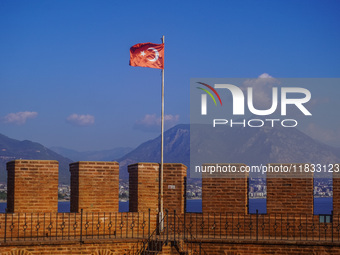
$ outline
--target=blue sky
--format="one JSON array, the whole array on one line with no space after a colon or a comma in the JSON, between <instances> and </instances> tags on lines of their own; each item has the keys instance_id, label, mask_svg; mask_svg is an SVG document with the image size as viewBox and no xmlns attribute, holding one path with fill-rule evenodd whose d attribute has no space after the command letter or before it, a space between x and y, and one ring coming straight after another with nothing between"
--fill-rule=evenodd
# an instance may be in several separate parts
<instances>
[{"instance_id":1,"label":"blue sky","mask_svg":"<svg viewBox=\"0 0 340 255\"><path fill-rule=\"evenodd\" d=\"M161 43L160 37L165 34L165 110L169 126L179 123L189 123L190 78L205 77L257 77L265 72L276 78L293 77L340 77L340 1L333 0L266 1L262 0L238 1L67 1L32 1L0 0L0 133L19 140L27 139L41 143L47 147L60 146L82 151L107 149L123 146L135 146L159 135L159 127L161 84L161 72L157 69L129 67L129 49L132 45L143 42Z\"/></svg>"}]
</instances>

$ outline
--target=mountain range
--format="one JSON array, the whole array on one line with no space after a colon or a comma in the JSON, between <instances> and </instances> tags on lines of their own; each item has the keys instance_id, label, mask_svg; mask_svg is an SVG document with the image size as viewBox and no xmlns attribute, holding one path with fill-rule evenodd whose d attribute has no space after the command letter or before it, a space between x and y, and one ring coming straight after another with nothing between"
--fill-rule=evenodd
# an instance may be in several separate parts
<instances>
[{"instance_id":1,"label":"mountain range","mask_svg":"<svg viewBox=\"0 0 340 255\"><path fill-rule=\"evenodd\" d=\"M112 149L108 150L94 151L89 151L81 152L74 150L69 149L62 147L51 147L50 149L55 152L66 157L71 159L75 162L80 161L109 161L116 160L122 157L128 153L134 149L130 147L119 147Z\"/></svg>"},{"instance_id":2,"label":"mountain range","mask_svg":"<svg viewBox=\"0 0 340 255\"><path fill-rule=\"evenodd\" d=\"M329 146L315 140L295 128L235 128L231 129L221 128L212 133L204 126L198 128L185 124L180 124L164 132L164 163L181 163L190 166L190 146L192 156L204 160L208 157L208 162L243 163L247 164L286 163L317 163L340 162L340 149ZM143 143L135 149L125 147L102 151L78 152L58 147L49 149L38 143L27 141L19 141L0 134L0 181L6 181L6 162L16 159L48 159L59 160L60 173L60 183L69 183L69 163L81 160L102 160L109 161L114 160L120 162L120 179L128 179L127 165L138 162L160 162L160 148L161 140L160 136L156 138ZM190 130L192 133L190 138Z\"/></svg>"},{"instance_id":3,"label":"mountain range","mask_svg":"<svg viewBox=\"0 0 340 255\"><path fill-rule=\"evenodd\" d=\"M69 184L70 182L69 164L73 162L82 161L109 161L116 160L132 150L130 147L121 147L108 150L79 152L74 150L58 147L48 148L38 143L26 140L22 141L10 138L4 135L0 134L0 182L6 182L7 180L6 163L13 160L20 159L29 159L52 160L57 160L59 163L59 183L64 184Z\"/></svg>"},{"instance_id":4,"label":"mountain range","mask_svg":"<svg viewBox=\"0 0 340 255\"><path fill-rule=\"evenodd\" d=\"M64 157L53 151L38 143L26 140L20 141L10 138L4 135L0 134L0 182L6 182L7 178L6 163L13 160L18 159L29 159L52 160L57 160L59 163L59 183L69 183L70 176L69 171L69 165L72 161L71 159Z\"/></svg>"},{"instance_id":5,"label":"mountain range","mask_svg":"<svg viewBox=\"0 0 340 255\"><path fill-rule=\"evenodd\" d=\"M296 128L286 128L281 126L273 127L263 127L259 128L243 127L232 128L220 127L211 132L211 126L207 125L197 125L191 128L191 159L198 163L243 163L252 166L264 165L270 163L306 163L321 164L336 163L340 162L340 149L325 144L317 141Z\"/></svg>"},{"instance_id":6,"label":"mountain range","mask_svg":"<svg viewBox=\"0 0 340 255\"><path fill-rule=\"evenodd\" d=\"M189 167L190 165L190 155L192 160L198 159L201 163L243 163L249 165L256 165L272 163L308 163L321 164L336 163L340 162L340 148L336 148L317 141L295 128L285 128L280 126L273 128L269 127L257 128L227 128L225 127L217 129L211 132L211 125L196 125L182 124L174 127L168 130L164 133L164 163L182 163ZM128 178L127 165L138 162L160 162L160 146L161 140L160 136L155 139L147 141L123 157L117 160L120 164L120 178L124 179ZM190 174L188 168L188 177L199 177Z\"/></svg>"},{"instance_id":7,"label":"mountain range","mask_svg":"<svg viewBox=\"0 0 340 255\"><path fill-rule=\"evenodd\" d=\"M190 161L190 124L181 124L167 130L164 134L164 163L181 163L189 167ZM161 136L143 143L135 149L117 160L120 164L120 178L127 179L128 175L127 166L134 163L139 162L154 162L159 163L160 161L161 154L160 150L161 146Z\"/></svg>"}]
</instances>

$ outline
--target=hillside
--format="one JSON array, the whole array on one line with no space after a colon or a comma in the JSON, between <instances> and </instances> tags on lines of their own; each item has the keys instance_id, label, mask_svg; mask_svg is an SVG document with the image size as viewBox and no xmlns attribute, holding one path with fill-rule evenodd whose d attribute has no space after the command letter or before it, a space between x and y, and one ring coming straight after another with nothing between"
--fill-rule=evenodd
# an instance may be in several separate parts
<instances>
[{"instance_id":1,"label":"hillside","mask_svg":"<svg viewBox=\"0 0 340 255\"><path fill-rule=\"evenodd\" d=\"M201 128L195 128L191 130L193 132L191 137L192 141L191 147L193 160L195 156L202 161L215 162L244 163L250 165L272 163L278 162L283 163L292 163L300 162L319 163L323 164L331 162L340 162L340 149L329 146L315 140L295 128L286 129L281 127L275 128L250 128L220 129L213 133L206 129L203 125ZM57 153L47 148L40 144L29 141L20 141L12 139L0 134L0 182L6 182L6 162L16 159L46 159L59 161L59 174L61 183L69 183L69 163L79 160L117 160L120 164L120 178L124 179L128 179L127 165L139 162L160 162L160 148L161 140L160 135L156 138L143 143L135 149L129 152L124 156L118 158L118 156L123 154L125 150L129 151L132 148L117 148L112 150L81 153L61 148L55 150L66 155L74 156L72 160ZM168 130L164 133L164 163L182 163L189 167L190 164L190 124L180 124Z\"/></svg>"},{"instance_id":2,"label":"hillside","mask_svg":"<svg viewBox=\"0 0 340 255\"><path fill-rule=\"evenodd\" d=\"M164 163L182 163L189 167L190 159L190 124L180 124L168 130L164 134ZM143 143L134 150L117 160L120 164L120 178L127 179L128 177L127 166L134 163L139 162L160 162L161 136Z\"/></svg>"},{"instance_id":3,"label":"hillside","mask_svg":"<svg viewBox=\"0 0 340 255\"><path fill-rule=\"evenodd\" d=\"M69 165L72 161L69 159L62 156L38 143L26 140L22 141L16 140L8 137L4 135L0 134L0 182L7 182L6 162L11 161L17 159L29 159L52 160L57 160L59 163L59 182L67 184L70 182Z\"/></svg>"},{"instance_id":4,"label":"hillside","mask_svg":"<svg viewBox=\"0 0 340 255\"><path fill-rule=\"evenodd\" d=\"M122 157L128 153L133 150L133 148L127 147L120 147L108 150L92 151L87 151L81 152L61 147L51 147L50 149L55 152L61 155L74 161L74 162L81 161L114 161Z\"/></svg>"},{"instance_id":5,"label":"hillside","mask_svg":"<svg viewBox=\"0 0 340 255\"><path fill-rule=\"evenodd\" d=\"M174 127L168 130L164 133L164 163L170 163L175 162L184 164L189 167L190 165L190 149L191 151L191 157L201 163L213 162L228 163L244 163L250 165L257 165L271 163L318 163L323 164L340 162L340 149L329 146L313 139L295 128L284 128L280 127L270 128L236 128L228 129L224 128L216 129L215 132L211 132L211 126L206 126L196 127L192 128L190 138L190 125L181 124ZM160 136L142 144L134 150L118 160L120 163L120 177L124 179L128 179L127 165L138 162L160 162L160 143L161 141ZM190 139L192 139L192 143L190 145Z\"/></svg>"}]
</instances>

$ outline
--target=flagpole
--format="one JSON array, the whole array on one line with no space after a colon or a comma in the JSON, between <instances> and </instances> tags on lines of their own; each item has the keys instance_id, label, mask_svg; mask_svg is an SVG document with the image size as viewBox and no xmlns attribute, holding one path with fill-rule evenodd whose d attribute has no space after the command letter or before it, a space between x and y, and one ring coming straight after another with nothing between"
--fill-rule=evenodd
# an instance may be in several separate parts
<instances>
[{"instance_id":1,"label":"flagpole","mask_svg":"<svg viewBox=\"0 0 340 255\"><path fill-rule=\"evenodd\" d=\"M161 222L163 215L163 167L164 163L163 159L164 153L164 67L163 65L162 74L162 82L161 109L161 155L160 174L160 191L159 198L160 202L159 209L160 217L159 221ZM162 42L164 45L165 41L165 37L163 34L162 38ZM161 229L163 229L163 224L161 224Z\"/></svg>"}]
</instances>

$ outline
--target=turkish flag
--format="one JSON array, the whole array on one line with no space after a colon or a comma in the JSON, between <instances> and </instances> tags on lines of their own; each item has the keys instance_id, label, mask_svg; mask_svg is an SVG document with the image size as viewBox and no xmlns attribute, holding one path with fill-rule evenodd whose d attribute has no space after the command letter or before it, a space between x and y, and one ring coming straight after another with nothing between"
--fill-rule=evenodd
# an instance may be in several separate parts
<instances>
[{"instance_id":1,"label":"turkish flag","mask_svg":"<svg viewBox=\"0 0 340 255\"><path fill-rule=\"evenodd\" d=\"M140 43L135 45L130 48L130 66L136 66L153 68L164 69L164 44L144 43Z\"/></svg>"}]
</instances>

